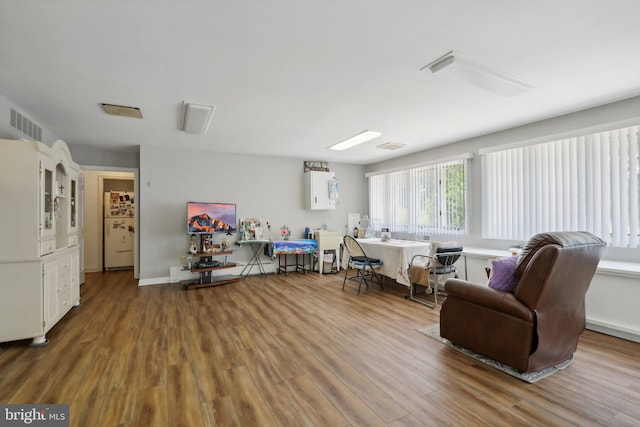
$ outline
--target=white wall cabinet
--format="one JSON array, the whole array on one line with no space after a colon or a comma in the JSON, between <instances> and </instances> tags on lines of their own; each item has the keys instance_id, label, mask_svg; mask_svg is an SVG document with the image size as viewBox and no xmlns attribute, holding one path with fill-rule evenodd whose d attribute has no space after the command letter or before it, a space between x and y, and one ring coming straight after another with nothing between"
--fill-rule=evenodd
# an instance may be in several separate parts
<instances>
[{"instance_id":1,"label":"white wall cabinet","mask_svg":"<svg viewBox=\"0 0 640 427\"><path fill-rule=\"evenodd\" d=\"M32 338L34 346L47 344L46 333L80 300L79 283L80 256L78 242L79 166L73 162L68 148L63 141L56 141L51 148L41 143L9 140L0 140L0 179L3 201L0 205L0 282L0 342Z\"/></svg>"},{"instance_id":2,"label":"white wall cabinet","mask_svg":"<svg viewBox=\"0 0 640 427\"><path fill-rule=\"evenodd\" d=\"M305 172L305 208L311 210L336 210L336 200L331 200L329 192L329 182L335 179L335 172L315 171Z\"/></svg>"}]
</instances>

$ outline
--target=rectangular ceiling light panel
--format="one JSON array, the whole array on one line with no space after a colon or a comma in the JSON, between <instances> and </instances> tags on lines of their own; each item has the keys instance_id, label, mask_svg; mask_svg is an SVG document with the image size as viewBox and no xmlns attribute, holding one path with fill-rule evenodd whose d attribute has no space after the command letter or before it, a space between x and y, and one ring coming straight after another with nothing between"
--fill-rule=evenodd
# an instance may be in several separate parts
<instances>
[{"instance_id":1,"label":"rectangular ceiling light panel","mask_svg":"<svg viewBox=\"0 0 640 427\"><path fill-rule=\"evenodd\" d=\"M339 151L347 149L375 138L379 137L382 133L375 131L366 130L343 141L339 143L333 145L328 148Z\"/></svg>"},{"instance_id":2,"label":"rectangular ceiling light panel","mask_svg":"<svg viewBox=\"0 0 640 427\"><path fill-rule=\"evenodd\" d=\"M526 92L534 88L535 86L463 57L453 51L451 51L421 69L427 68L433 73L452 80L465 83L503 96L512 96Z\"/></svg>"},{"instance_id":3,"label":"rectangular ceiling light panel","mask_svg":"<svg viewBox=\"0 0 640 427\"><path fill-rule=\"evenodd\" d=\"M184 115L184 123L183 128L184 132L194 134L205 134L207 131L211 121L215 107L215 106L203 104L189 103L185 102Z\"/></svg>"}]
</instances>

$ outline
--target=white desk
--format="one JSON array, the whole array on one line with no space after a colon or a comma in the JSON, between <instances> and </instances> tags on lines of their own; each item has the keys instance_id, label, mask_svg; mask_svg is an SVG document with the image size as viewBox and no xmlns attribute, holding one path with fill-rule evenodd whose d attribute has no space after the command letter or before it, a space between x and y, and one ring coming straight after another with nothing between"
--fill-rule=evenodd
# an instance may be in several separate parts
<instances>
[{"instance_id":1,"label":"white desk","mask_svg":"<svg viewBox=\"0 0 640 427\"><path fill-rule=\"evenodd\" d=\"M315 239L318 243L318 270L321 275L323 273L324 257L324 251L332 251L336 251L337 270L340 271L341 258L340 255L340 249L342 241L342 233L337 231L329 231L319 230L312 233L312 239Z\"/></svg>"},{"instance_id":2,"label":"white desk","mask_svg":"<svg viewBox=\"0 0 640 427\"><path fill-rule=\"evenodd\" d=\"M369 239L356 239L363 249L367 256L380 259L383 263L379 270L380 273L395 280L402 285L409 286L410 284L408 273L409 263L414 255L429 255L430 251L430 243L405 240L397 240L393 239L384 243L378 238L371 238Z\"/></svg>"}]
</instances>

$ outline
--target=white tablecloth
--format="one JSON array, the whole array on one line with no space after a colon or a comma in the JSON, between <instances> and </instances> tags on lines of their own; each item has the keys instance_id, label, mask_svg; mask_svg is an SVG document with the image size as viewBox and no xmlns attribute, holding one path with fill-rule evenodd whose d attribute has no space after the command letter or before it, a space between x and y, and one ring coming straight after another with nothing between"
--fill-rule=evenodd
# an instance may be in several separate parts
<instances>
[{"instance_id":1,"label":"white tablecloth","mask_svg":"<svg viewBox=\"0 0 640 427\"><path fill-rule=\"evenodd\" d=\"M384 262L380 268L379 273L396 280L399 283L406 286L410 285L408 274L409 263L414 255L429 255L430 251L430 244L425 242L412 241L406 240L397 240L393 239L384 243L378 238L372 238L368 239L357 239L367 256L380 259ZM348 256L347 250L345 251L346 258Z\"/></svg>"}]
</instances>

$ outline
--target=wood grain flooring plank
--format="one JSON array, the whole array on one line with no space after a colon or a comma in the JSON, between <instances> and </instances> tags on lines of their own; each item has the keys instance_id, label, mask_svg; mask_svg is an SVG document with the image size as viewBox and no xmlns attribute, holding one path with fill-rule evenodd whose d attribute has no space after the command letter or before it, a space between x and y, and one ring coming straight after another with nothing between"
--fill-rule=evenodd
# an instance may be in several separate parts
<instances>
[{"instance_id":1,"label":"wood grain flooring plank","mask_svg":"<svg viewBox=\"0 0 640 427\"><path fill-rule=\"evenodd\" d=\"M328 401L332 403L333 407L338 408L344 417L353 425L385 425L384 417L389 418L394 417L382 409L382 414L376 413L369 403L369 390L354 390L348 386L344 376L339 376L317 356L314 351L295 342L294 336L286 332L279 336L283 343L287 345L293 356L305 371L304 377L312 381ZM384 406L390 407L396 416L402 416L407 412L396 400Z\"/></svg>"},{"instance_id":2,"label":"wood grain flooring plank","mask_svg":"<svg viewBox=\"0 0 640 427\"><path fill-rule=\"evenodd\" d=\"M168 393L165 387L158 386L147 389L140 389L136 391L136 406L132 415L131 426L169 426L168 399ZM80 424L86 426L94 424L86 424Z\"/></svg>"},{"instance_id":3,"label":"wood grain flooring plank","mask_svg":"<svg viewBox=\"0 0 640 427\"><path fill-rule=\"evenodd\" d=\"M242 366L230 369L231 396L235 411L239 418L242 425L251 426L277 426L270 409L269 406L256 386L247 368Z\"/></svg>"},{"instance_id":4,"label":"wood grain flooring plank","mask_svg":"<svg viewBox=\"0 0 640 427\"><path fill-rule=\"evenodd\" d=\"M285 383L291 390L292 394L295 398L313 424L317 426L334 426L336 427L349 425L348 421L343 417L337 409L307 376L299 376Z\"/></svg>"},{"instance_id":5,"label":"wood grain flooring plank","mask_svg":"<svg viewBox=\"0 0 640 427\"><path fill-rule=\"evenodd\" d=\"M202 409L209 426L243 426L240 418L235 409L233 399L229 396L223 396L210 402L202 402Z\"/></svg>"},{"instance_id":6,"label":"wood grain flooring plank","mask_svg":"<svg viewBox=\"0 0 640 427\"><path fill-rule=\"evenodd\" d=\"M197 385L198 379L195 377L193 368L191 363L185 363L178 365L173 365L169 366L167 374L167 390L171 390L172 394L167 396L167 409L168 425L178 427L189 427L206 426L206 419L201 411L201 405L200 396Z\"/></svg>"}]
</instances>

